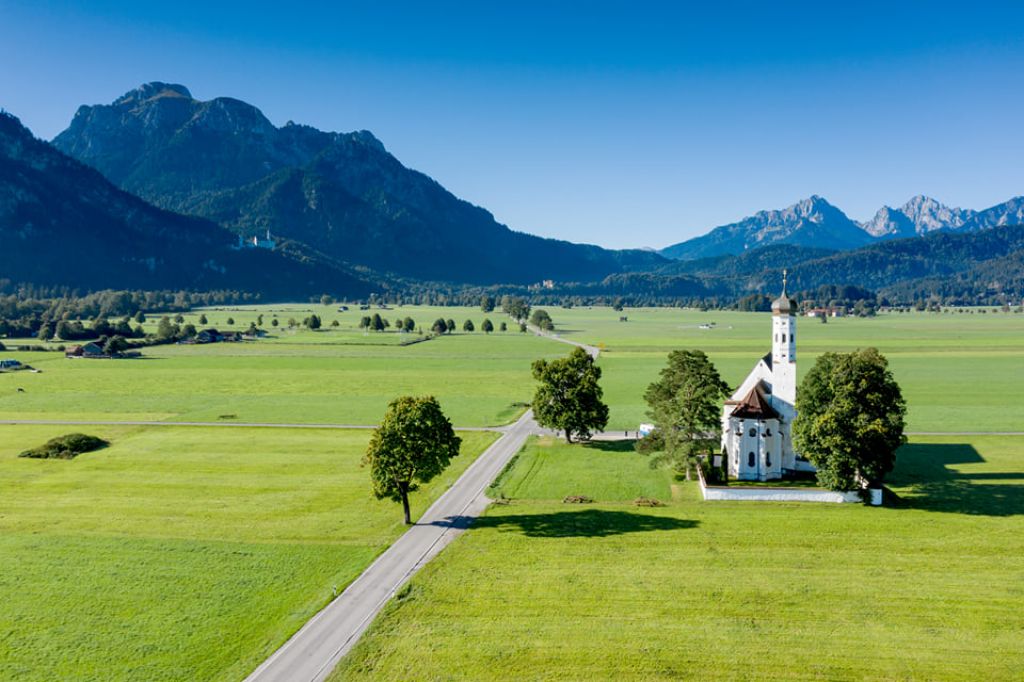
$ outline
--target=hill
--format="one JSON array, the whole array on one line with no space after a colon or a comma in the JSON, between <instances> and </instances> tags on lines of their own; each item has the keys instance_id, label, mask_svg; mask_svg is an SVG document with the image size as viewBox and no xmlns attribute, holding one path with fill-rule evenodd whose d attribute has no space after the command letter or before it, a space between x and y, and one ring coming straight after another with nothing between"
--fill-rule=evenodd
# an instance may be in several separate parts
<instances>
[{"instance_id":1,"label":"hill","mask_svg":"<svg viewBox=\"0 0 1024 682\"><path fill-rule=\"evenodd\" d=\"M106 288L173 289L241 289L277 296L306 296L326 292L362 295L376 288L369 282L298 248L291 254L258 249L233 250L236 239L230 232L207 220L174 213L154 206L116 187L95 170L67 156L37 138L12 115L0 113L0 263L0 271L7 280L94 290Z\"/></svg>"},{"instance_id":2,"label":"hill","mask_svg":"<svg viewBox=\"0 0 1024 682\"><path fill-rule=\"evenodd\" d=\"M651 269L664 264L664 257L642 250L615 251L523 234L498 223L488 211L457 198L425 174L404 167L370 132L334 133L291 123L276 128L255 106L226 96L199 102L184 86L152 82L130 92L109 105L81 106L68 129L53 139L55 147L92 166L122 188L164 208L210 219L243 236L270 231L277 236L306 245L332 258L411 278L470 283L535 283L546 279L593 280L615 273Z\"/></svg>"}]
</instances>

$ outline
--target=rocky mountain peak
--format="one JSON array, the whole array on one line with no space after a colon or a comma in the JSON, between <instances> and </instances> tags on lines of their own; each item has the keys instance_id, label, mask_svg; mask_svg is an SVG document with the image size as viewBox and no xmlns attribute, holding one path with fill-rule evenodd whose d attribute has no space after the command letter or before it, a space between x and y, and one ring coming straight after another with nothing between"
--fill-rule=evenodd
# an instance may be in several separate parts
<instances>
[{"instance_id":1,"label":"rocky mountain peak","mask_svg":"<svg viewBox=\"0 0 1024 682\"><path fill-rule=\"evenodd\" d=\"M113 106L136 106L149 100L161 98L176 98L193 99L189 89L183 85L155 81L138 86L113 102Z\"/></svg>"}]
</instances>

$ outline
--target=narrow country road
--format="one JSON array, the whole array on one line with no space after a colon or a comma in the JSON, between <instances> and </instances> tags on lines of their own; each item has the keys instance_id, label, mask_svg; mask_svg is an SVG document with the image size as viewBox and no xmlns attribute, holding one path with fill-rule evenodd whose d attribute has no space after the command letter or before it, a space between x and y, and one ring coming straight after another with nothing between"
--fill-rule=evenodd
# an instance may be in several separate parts
<instances>
[{"instance_id":1,"label":"narrow country road","mask_svg":"<svg viewBox=\"0 0 1024 682\"><path fill-rule=\"evenodd\" d=\"M338 597L309 621L289 640L247 678L247 682L310 682L324 680L355 643L386 603L414 574L460 534L482 513L489 503L485 490L538 427L529 411L503 433L424 514Z\"/></svg>"}]
</instances>

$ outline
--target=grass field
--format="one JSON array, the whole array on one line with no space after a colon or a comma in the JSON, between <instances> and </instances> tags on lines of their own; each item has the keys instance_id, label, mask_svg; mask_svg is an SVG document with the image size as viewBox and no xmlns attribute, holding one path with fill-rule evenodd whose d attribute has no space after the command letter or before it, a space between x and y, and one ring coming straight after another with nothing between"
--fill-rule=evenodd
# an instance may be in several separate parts
<instances>
[{"instance_id":1,"label":"grass field","mask_svg":"<svg viewBox=\"0 0 1024 682\"><path fill-rule=\"evenodd\" d=\"M369 433L328 430L100 427L87 430L112 441L112 447L67 461L18 459L16 453L67 431L67 427L0 426L0 591L0 680L239 680L357 575L403 531L400 505L371 498L367 471L358 466ZM445 474L412 498L416 516L451 484L496 435L489 433L464 433L462 454Z\"/></svg>"},{"instance_id":2,"label":"grass field","mask_svg":"<svg viewBox=\"0 0 1024 682\"><path fill-rule=\"evenodd\" d=\"M844 351L873 345L885 353L908 401L908 429L915 431L1024 431L1024 412L1004 396L1016 394L1024 383L1024 314L987 314L929 313L885 314L872 318L831 318L826 325L808 317L798 319L798 374L802 377L820 353L831 350ZM769 315L723 311L700 312L665 308L629 309L621 313L605 308L554 309L552 313L559 331L565 338L603 346L601 361L606 400L612 408L609 430L634 429L646 419L642 393L664 365L668 351L679 348L701 348L708 353L729 385L738 385L760 357L770 350L770 324ZM712 329L700 329L704 323L715 323ZM629 317L627 322L617 321L622 315Z\"/></svg>"},{"instance_id":3,"label":"grass field","mask_svg":"<svg viewBox=\"0 0 1024 682\"><path fill-rule=\"evenodd\" d=\"M518 332L457 334L403 347L391 340L404 336L395 332L365 334L356 330L358 311L338 314L351 327L338 331L279 333L279 338L241 343L157 346L145 349L143 360L68 360L58 353L0 353L0 358L16 358L43 371L38 374L20 373L0 374L0 419L64 419L270 422L376 424L389 401L400 394L434 394L456 426L490 426L514 421L533 394L530 362L539 357L557 357L566 353L566 346ZM233 316L242 329L258 315L286 309L280 306L246 311L206 312L210 318ZM386 312L410 314L425 320L443 316L438 308L405 308ZM447 315L460 321L473 313L472 309L449 309ZM298 306L278 314L301 317L309 312ZM484 315L476 309L474 318L478 323Z\"/></svg>"},{"instance_id":4,"label":"grass field","mask_svg":"<svg viewBox=\"0 0 1024 682\"><path fill-rule=\"evenodd\" d=\"M510 504L493 506L471 531L422 572L376 623L332 678L388 680L639 679L1017 680L1024 669L1024 462L1023 438L978 437L957 439L916 437L902 452L892 485L904 500L895 507L785 503L703 503L694 484L674 484L661 472L651 472L643 456L547 442L531 444L498 485L513 499ZM637 508L628 503L640 489L672 501L664 508ZM588 494L598 502L591 505L566 505L558 501L567 494Z\"/></svg>"}]
</instances>

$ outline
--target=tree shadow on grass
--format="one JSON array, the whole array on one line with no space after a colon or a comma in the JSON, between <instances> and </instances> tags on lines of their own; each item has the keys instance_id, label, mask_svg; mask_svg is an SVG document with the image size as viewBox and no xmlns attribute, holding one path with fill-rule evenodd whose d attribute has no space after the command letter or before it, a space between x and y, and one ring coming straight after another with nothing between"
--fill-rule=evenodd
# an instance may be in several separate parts
<instances>
[{"instance_id":1,"label":"tree shadow on grass","mask_svg":"<svg viewBox=\"0 0 1024 682\"><path fill-rule=\"evenodd\" d=\"M904 446L897 452L897 467L890 479L893 486L910 488L897 503L898 506L941 512L994 516L1010 516L1024 514L1024 472L995 472L961 473L950 466L983 463L984 459L973 446L966 444L936 444L912 443ZM986 481L1002 481L990 484Z\"/></svg>"},{"instance_id":2,"label":"tree shadow on grass","mask_svg":"<svg viewBox=\"0 0 1024 682\"><path fill-rule=\"evenodd\" d=\"M697 527L699 521L613 510L587 509L579 511L568 511L548 513L514 514L497 514L473 520L462 516L450 517L434 524L463 529L472 524L473 528L495 528L504 532L520 532L529 537L551 538L606 537L641 532L685 530Z\"/></svg>"}]
</instances>

